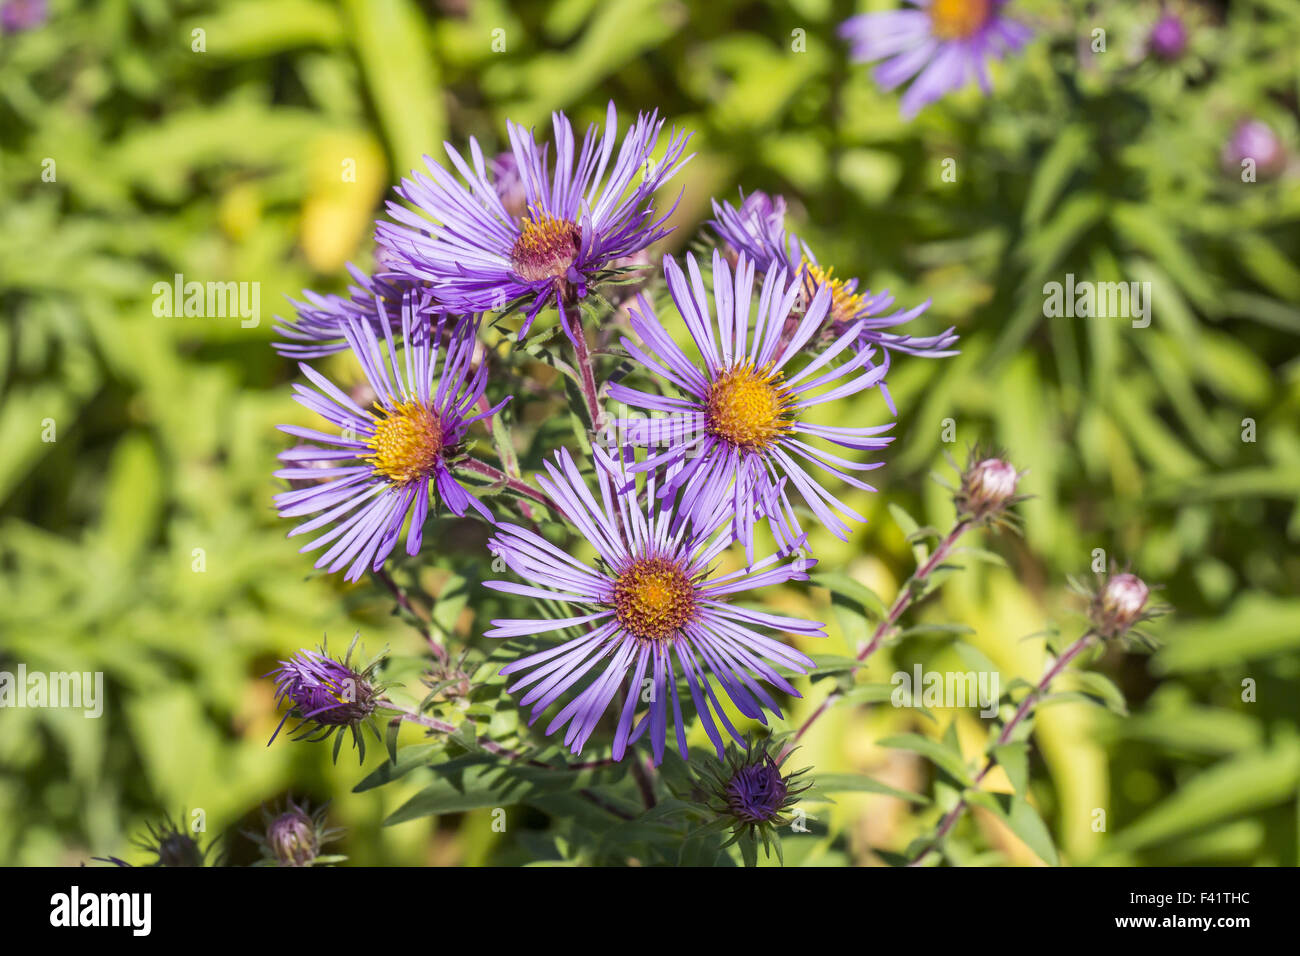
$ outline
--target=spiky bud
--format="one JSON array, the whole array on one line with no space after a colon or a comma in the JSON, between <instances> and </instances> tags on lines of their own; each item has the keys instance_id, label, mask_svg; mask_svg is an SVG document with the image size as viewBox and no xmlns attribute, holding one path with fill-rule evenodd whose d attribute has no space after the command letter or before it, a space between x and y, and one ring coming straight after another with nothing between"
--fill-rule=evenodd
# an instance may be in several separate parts
<instances>
[{"instance_id":1,"label":"spiky bud","mask_svg":"<svg viewBox=\"0 0 1300 956\"><path fill-rule=\"evenodd\" d=\"M291 705L268 744L273 741L291 715L299 721L291 732L295 739L324 740L340 731L335 747L335 758L341 745L343 729L349 730L364 761L364 743L359 729L367 723L378 740L379 735L371 720L384 686L374 683L374 674L382 659L382 655L358 672L350 663L359 635L353 640L343 661L329 657L324 646L318 651L301 650L271 672L277 684L276 705L289 701Z\"/></svg>"},{"instance_id":2,"label":"spiky bud","mask_svg":"<svg viewBox=\"0 0 1300 956\"><path fill-rule=\"evenodd\" d=\"M1101 636L1107 638L1126 633L1144 618L1151 590L1138 576L1127 572L1109 576L1096 593L1089 613L1093 629Z\"/></svg>"},{"instance_id":3,"label":"spiky bud","mask_svg":"<svg viewBox=\"0 0 1300 956\"><path fill-rule=\"evenodd\" d=\"M1011 504L1022 499L1015 494L1020 475L1013 466L1000 458L971 456L973 462L961 475L961 485L955 497L955 502L960 516L976 522L992 522L1002 515Z\"/></svg>"}]
</instances>

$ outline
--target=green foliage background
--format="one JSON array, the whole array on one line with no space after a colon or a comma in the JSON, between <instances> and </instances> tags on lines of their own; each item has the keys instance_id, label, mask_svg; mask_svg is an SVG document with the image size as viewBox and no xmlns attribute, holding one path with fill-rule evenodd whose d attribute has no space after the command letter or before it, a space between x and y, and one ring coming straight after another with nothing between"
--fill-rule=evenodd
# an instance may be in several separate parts
<instances>
[{"instance_id":1,"label":"green foliage background","mask_svg":"<svg viewBox=\"0 0 1300 956\"><path fill-rule=\"evenodd\" d=\"M863 67L849 65L833 27L858 8L837 0L563 0L553 3L278 0L53 2L47 26L0 43L0 669L104 671L109 697L101 720L53 709L0 711L0 864L73 863L114 852L160 813L203 807L211 834L254 822L258 806L285 793L334 800L330 822L350 828L340 850L363 864L526 862L550 851L542 816L497 834L486 809L381 826L422 785L418 777L355 794L351 788L385 759L381 748L331 767L326 748L267 741L278 720L266 671L294 649L361 631L368 651L391 645L397 674L413 681L420 642L374 585L347 586L313 572L270 509L278 422L298 420L288 387L296 370L270 350L271 317L304 288L341 292L346 259L369 266L371 225L393 181L446 139L502 144L506 117L541 127L561 107L585 127L612 97L622 112L655 108L696 133L671 249L690 242L713 197L761 188L791 197L791 226L838 272L911 301L934 297L923 332L958 325L962 355L945 361L900 358L890 380L902 416L877 495L852 498L873 520L847 543L815 541L824 569L842 570L888 596L912 569L912 553L885 508L892 503L945 527L953 507L928 473L975 441L995 442L1027 470L1024 539L989 539L1008 566L980 565L955 578L914 617L963 623L1007 679L1041 673L1043 628L1078 629L1064 577L1087 573L1095 547L1158 583L1177 613L1156 630L1165 647L1150 658L1112 650L1096 665L1125 691L1130 717L1075 702L1045 707L1036 724L1033 796L1067 863L1296 864L1300 859L1300 587L1300 362L1300 178L1244 185L1220 170L1219 149L1239 118L1260 115L1297 151L1300 5L1290 0L1192 4L1193 50L1174 66L1144 61L1141 47L1155 3L1016 2L1039 37L996 72L992 99L966 89L906 124ZM925 791L928 771L914 754L878 747L879 738L953 725L965 749L977 753L984 735L974 711L940 712L935 726L911 710L838 707L795 755L822 773L869 773L890 785ZM786 862L874 863L934 823L890 797L862 792L819 810L815 833L787 843ZM1154 321L1043 319L1041 285L1070 272L1087 279L1151 281ZM262 321L154 317L152 286L173 277L261 283ZM953 856L968 862L1034 863L1034 854L983 815L959 829ZM877 657L863 680L886 681L897 667L957 668L949 634L913 635ZM784 595L785 608L833 619L823 590ZM474 625L453 600L439 604L445 628L468 634ZM832 682L813 684L793 717L807 716ZM438 594L448 570L407 568ZM819 652L852 653L835 624ZM1086 50L1096 27L1107 30L1107 53ZM849 412L884 419L876 397ZM945 418L956 424L957 445L940 441Z\"/></svg>"}]
</instances>

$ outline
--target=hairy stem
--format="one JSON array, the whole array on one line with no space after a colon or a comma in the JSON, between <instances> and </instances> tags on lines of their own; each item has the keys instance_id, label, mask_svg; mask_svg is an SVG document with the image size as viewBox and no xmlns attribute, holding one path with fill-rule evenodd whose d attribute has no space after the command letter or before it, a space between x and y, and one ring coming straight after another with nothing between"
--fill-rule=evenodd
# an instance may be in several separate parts
<instances>
[{"instance_id":1,"label":"hairy stem","mask_svg":"<svg viewBox=\"0 0 1300 956\"><path fill-rule=\"evenodd\" d=\"M1013 716L1004 727L994 746L1001 746L1010 741L1015 729L1028 714L1039 697L1046 691L1053 680L1080 654L1090 645L1095 636L1092 632L1087 632L1061 654L1019 706ZM967 799L963 796L958 802L942 819L933 837L907 866L918 866L930 853L935 850L955 824L967 806ZM972 788L977 788L996 764L990 758L973 781Z\"/></svg>"},{"instance_id":2,"label":"hairy stem","mask_svg":"<svg viewBox=\"0 0 1300 956\"><path fill-rule=\"evenodd\" d=\"M922 590L915 585L924 583L949 555L962 535L973 526L972 522L963 518L957 522L948 534L938 545L933 553L904 584L893 604L878 625L869 640L857 653L856 662L850 670L853 674L881 645L903 614L913 603L917 594ZM782 750L781 757L786 756L809 729L842 695L839 691L833 691L803 723Z\"/></svg>"},{"instance_id":3,"label":"hairy stem","mask_svg":"<svg viewBox=\"0 0 1300 956\"><path fill-rule=\"evenodd\" d=\"M580 320L571 330L577 366L581 381L580 386L593 429L599 431L601 424L601 413L590 352Z\"/></svg>"},{"instance_id":4,"label":"hairy stem","mask_svg":"<svg viewBox=\"0 0 1300 956\"><path fill-rule=\"evenodd\" d=\"M392 577L388 570L382 569L372 572L389 590L402 608L414 619L414 625L425 640L433 654L440 660L445 662L447 658L447 650L434 635L431 628L431 613L423 613L416 610L407 593Z\"/></svg>"},{"instance_id":5,"label":"hairy stem","mask_svg":"<svg viewBox=\"0 0 1300 956\"><path fill-rule=\"evenodd\" d=\"M498 483L549 508L554 509L554 505L547 496L530 486L521 478L510 475L503 471L485 463L472 458L466 458L459 466L465 470L487 478L494 483Z\"/></svg>"}]
</instances>

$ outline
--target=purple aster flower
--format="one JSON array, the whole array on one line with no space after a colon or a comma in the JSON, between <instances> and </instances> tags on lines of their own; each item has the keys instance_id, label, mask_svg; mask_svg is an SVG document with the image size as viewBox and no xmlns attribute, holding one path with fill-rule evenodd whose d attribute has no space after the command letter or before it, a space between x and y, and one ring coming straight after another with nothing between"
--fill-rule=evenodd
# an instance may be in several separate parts
<instances>
[{"instance_id":1,"label":"purple aster flower","mask_svg":"<svg viewBox=\"0 0 1300 956\"><path fill-rule=\"evenodd\" d=\"M572 335L567 320L577 302L611 265L667 235L664 224L672 212L656 218L652 194L681 167L688 135L671 132L663 162L650 163L664 123L655 114L641 114L624 137L616 157L617 114L611 101L603 136L591 126L578 150L569 119L562 113L553 114L556 165L552 168L549 147L540 147L529 130L507 121L516 174L522 182L526 210L512 213L492 179L477 140L470 139L470 163L447 143L447 156L459 177L426 156L427 175L415 171L396 191L419 211L413 212L393 201L387 205L393 222L378 222L376 238L393 252L401 273L431 283L440 302L454 312L501 311L516 303L527 311L520 335L525 335L541 309L553 303L561 312L566 333ZM493 163L494 176L507 176L506 165L499 159Z\"/></svg>"},{"instance_id":2,"label":"purple aster flower","mask_svg":"<svg viewBox=\"0 0 1300 956\"><path fill-rule=\"evenodd\" d=\"M26 31L43 25L48 17L48 5L46 0L5 0L0 6L0 31L10 34Z\"/></svg>"},{"instance_id":3,"label":"purple aster flower","mask_svg":"<svg viewBox=\"0 0 1300 956\"><path fill-rule=\"evenodd\" d=\"M1286 152L1281 140L1267 123L1253 118L1239 124L1224 147L1221 158L1225 171L1232 176L1243 175L1243 165L1247 159L1254 162L1254 173L1260 179L1270 179L1280 174L1286 165Z\"/></svg>"},{"instance_id":4,"label":"purple aster flower","mask_svg":"<svg viewBox=\"0 0 1300 956\"><path fill-rule=\"evenodd\" d=\"M320 651L301 650L270 673L277 685L276 700L277 707L288 700L290 706L267 744L272 743L290 716L299 722L290 732L293 739L317 742L338 734L333 752L336 759L342 743L344 729L350 730L354 743L364 761L364 740L360 732L363 725L368 725L378 740L378 733L370 719L379 703L384 687L373 679L383 659L382 654L358 672L350 664L359 639L358 634L353 639L342 662L331 658L323 644Z\"/></svg>"},{"instance_id":5,"label":"purple aster flower","mask_svg":"<svg viewBox=\"0 0 1300 956\"><path fill-rule=\"evenodd\" d=\"M896 300L886 289L876 294L868 290L858 291L858 279L835 279L832 268L822 268L809 248L784 228L785 201L782 197L756 192L744 197L739 210L726 203L712 202L716 218L708 223L727 247L729 261L734 265L738 255L745 254L761 275L776 269L799 277L802 288L786 330L791 331L821 285L831 287L832 301L825 326L813 340L816 345L837 337L852 324L860 322L860 347L876 347L926 357L946 357L957 353L949 348L958 340L953 327L936 336L916 336L886 331L915 319L930 307L930 299L913 308L886 313Z\"/></svg>"},{"instance_id":6,"label":"purple aster flower","mask_svg":"<svg viewBox=\"0 0 1300 956\"><path fill-rule=\"evenodd\" d=\"M715 249L712 276L715 310L710 311L702 277L694 256L687 255L690 280L671 257L665 257L664 270L671 296L704 362L701 370L676 344L643 296L630 312L631 324L645 348L625 338L621 341L634 360L684 393L681 397L652 394L615 383L610 397L661 416L653 437L667 445L633 467L635 471L670 465L677 468L663 483L658 495L666 500L686 488L682 509L695 522L707 521L720 501L729 502L734 531L752 559L754 515L766 516L783 553L793 550L805 538L788 495L792 488L824 526L844 540L850 528L840 515L865 521L808 473L809 464L858 489L875 490L848 472L880 467L851 461L809 444L803 439L821 439L849 449L879 449L893 440L876 436L893 426L820 425L806 420L808 410L881 384L889 363L873 365L873 349L861 348L847 361L834 366L831 361L860 341L861 323L851 324L831 343L800 364L793 362L826 320L832 301L831 288L822 285L791 332L786 323L802 289L798 280L788 282L784 271L769 271L763 279L755 320L750 320L755 265L741 255L734 273ZM615 422L634 444L645 444L635 419Z\"/></svg>"},{"instance_id":7,"label":"purple aster flower","mask_svg":"<svg viewBox=\"0 0 1300 956\"><path fill-rule=\"evenodd\" d=\"M716 218L707 223L726 245L729 261L734 265L739 255L744 254L753 263L761 275L773 269L783 269L792 276L798 272L802 259L799 242L792 232L788 237L785 229L786 201L783 196L754 191L746 197L742 190L740 209L736 208L725 202L711 201Z\"/></svg>"},{"instance_id":8,"label":"purple aster flower","mask_svg":"<svg viewBox=\"0 0 1300 956\"><path fill-rule=\"evenodd\" d=\"M1183 20L1175 12L1165 12L1152 28L1148 41L1148 45L1151 52L1160 59L1170 61L1178 59L1186 51L1189 37L1187 28Z\"/></svg>"},{"instance_id":9,"label":"purple aster flower","mask_svg":"<svg viewBox=\"0 0 1300 956\"><path fill-rule=\"evenodd\" d=\"M392 255L381 249L376 256L376 275L369 276L349 262L348 269L357 284L349 287L347 297L332 294L321 296L309 290L303 292L306 302L291 301L297 312L297 320L290 322L277 318L276 331L290 341L272 343L280 355L302 360L317 358L345 350L349 345L343 328L350 322L362 322L370 326L377 336L383 336L392 316L399 315L407 289L420 289L423 284L393 273L386 261ZM425 296L419 300L419 315L428 314L435 310L431 297Z\"/></svg>"},{"instance_id":10,"label":"purple aster flower","mask_svg":"<svg viewBox=\"0 0 1300 956\"><path fill-rule=\"evenodd\" d=\"M406 295L402 311L402 337L405 343L405 363L400 363L390 324L383 321L387 358L370 323L345 315L342 330L376 397L375 411L364 410L325 377L302 362L299 367L317 389L295 384L296 400L341 430L339 435L286 424L280 430L313 443L288 450L278 457L287 466L274 472L280 478L315 482L274 496L281 517L317 516L291 530L289 537L325 530L301 549L304 553L330 544L314 565L335 572L347 566L346 580L358 580L368 567L377 572L394 549L409 516L405 550L413 557L421 547L424 523L431 506L442 504L459 517L472 508L491 522L491 513L453 477L452 467L462 460L462 444L470 424L498 411L509 398L489 410L470 415L484 395L488 368L483 364L471 369L478 321L465 316L448 330L441 319L435 326L421 317L426 305L413 292ZM440 378L437 374L438 357L445 340L446 353Z\"/></svg>"},{"instance_id":11,"label":"purple aster flower","mask_svg":"<svg viewBox=\"0 0 1300 956\"><path fill-rule=\"evenodd\" d=\"M491 177L493 186L507 213L516 218L521 218L527 213L528 199L517 161L513 152L505 152L498 155L491 163Z\"/></svg>"},{"instance_id":12,"label":"purple aster flower","mask_svg":"<svg viewBox=\"0 0 1300 956\"><path fill-rule=\"evenodd\" d=\"M888 91L916 77L901 100L901 112L905 118L913 118L924 106L965 85L971 79L976 78L987 95L992 90L986 62L1022 48L1032 34L1026 26L1003 15L1002 10L1008 0L908 0L914 8L857 15L842 23L839 32L851 45L851 58L862 63L886 60L874 69L875 80Z\"/></svg>"},{"instance_id":13,"label":"purple aster flower","mask_svg":"<svg viewBox=\"0 0 1300 956\"><path fill-rule=\"evenodd\" d=\"M594 564L577 559L533 532L511 524L500 524L489 548L526 582L488 581L487 586L506 593L576 605L574 616L548 620L495 619L486 636L504 639L574 628L578 635L505 666L502 675L523 674L508 690L527 690L519 703L532 706L530 723L567 694L569 699L547 725L547 735L567 726L564 743L578 754L612 703L619 709L612 754L618 760L648 729L655 762L662 762L670 710L680 756L688 757L679 683L684 677L692 703L720 757L724 742L713 715L734 739L741 739L715 693L715 683L743 716L766 723L765 710L782 717L780 707L762 683L796 697L799 693L776 669L777 665L803 674L813 661L758 629L822 636L821 625L732 604L730 599L760 587L807 579L808 559L781 563L775 554L739 571L716 575L711 566L731 541L723 508L717 508L708 531L691 526L654 503L656 476L649 476L642 495L633 475L598 449L595 495L566 451L561 450L537 480L569 522L597 552ZM648 681L649 703L636 718Z\"/></svg>"}]
</instances>

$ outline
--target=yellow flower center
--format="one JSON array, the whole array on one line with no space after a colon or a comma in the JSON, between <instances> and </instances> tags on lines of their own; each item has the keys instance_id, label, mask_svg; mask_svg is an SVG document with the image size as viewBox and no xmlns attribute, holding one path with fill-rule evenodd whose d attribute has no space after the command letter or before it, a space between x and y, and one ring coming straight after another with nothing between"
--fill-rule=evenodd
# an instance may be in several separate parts
<instances>
[{"instance_id":1,"label":"yellow flower center","mask_svg":"<svg viewBox=\"0 0 1300 956\"><path fill-rule=\"evenodd\" d=\"M438 416L419 402L413 401L396 406L377 424L373 436L367 440L367 445L373 450L373 454L365 457L375 470L397 484L403 484L430 476L442 452L444 436Z\"/></svg>"},{"instance_id":2,"label":"yellow flower center","mask_svg":"<svg viewBox=\"0 0 1300 956\"><path fill-rule=\"evenodd\" d=\"M563 278L576 259L581 246L581 230L572 222L533 212L521 222L521 231L512 249L511 256L513 270L528 282Z\"/></svg>"},{"instance_id":3,"label":"yellow flower center","mask_svg":"<svg viewBox=\"0 0 1300 956\"><path fill-rule=\"evenodd\" d=\"M683 569L667 557L637 558L615 581L613 603L618 621L628 632L641 639L659 641L671 638L696 614L695 588Z\"/></svg>"},{"instance_id":4,"label":"yellow flower center","mask_svg":"<svg viewBox=\"0 0 1300 956\"><path fill-rule=\"evenodd\" d=\"M833 278L833 267L822 268L805 258L801 266L807 300L811 300L821 286L828 285L831 290L831 302L829 316L832 321L847 322L854 319L862 306L863 296L849 290L850 280Z\"/></svg>"},{"instance_id":5,"label":"yellow flower center","mask_svg":"<svg viewBox=\"0 0 1300 956\"><path fill-rule=\"evenodd\" d=\"M793 422L785 415L793 399L782 384L783 376L766 366L759 370L746 360L726 371L711 386L705 404L708 430L713 434L734 445L749 449L761 449L792 429Z\"/></svg>"},{"instance_id":6,"label":"yellow flower center","mask_svg":"<svg viewBox=\"0 0 1300 956\"><path fill-rule=\"evenodd\" d=\"M992 0L931 0L929 11L932 23L933 34L940 39L949 40L969 38L979 31L991 18L993 5Z\"/></svg>"}]
</instances>

